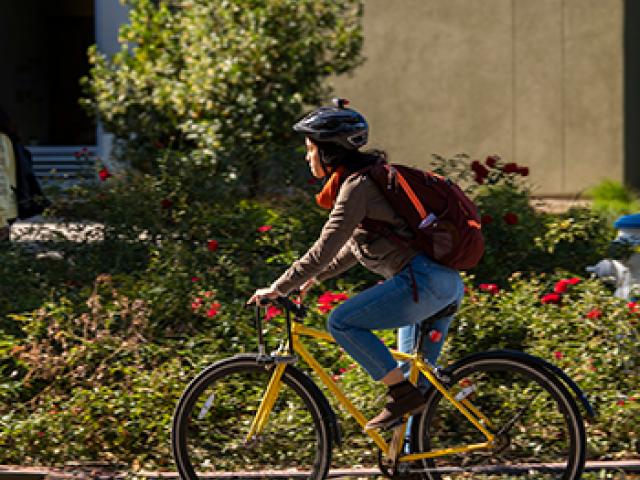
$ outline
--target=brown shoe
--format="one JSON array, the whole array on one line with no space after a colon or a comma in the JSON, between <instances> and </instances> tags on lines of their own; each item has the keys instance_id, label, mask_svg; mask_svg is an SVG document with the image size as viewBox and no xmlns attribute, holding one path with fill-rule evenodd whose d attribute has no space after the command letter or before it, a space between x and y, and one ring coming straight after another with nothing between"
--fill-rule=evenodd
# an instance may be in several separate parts
<instances>
[{"instance_id":1,"label":"brown shoe","mask_svg":"<svg viewBox=\"0 0 640 480\"><path fill-rule=\"evenodd\" d=\"M387 395L387 402L382 412L368 422L364 428L366 430L387 428L399 422L405 414L415 414L420 412L426 407L425 399L419 389L417 388L407 380L401 382L390 386Z\"/></svg>"}]
</instances>

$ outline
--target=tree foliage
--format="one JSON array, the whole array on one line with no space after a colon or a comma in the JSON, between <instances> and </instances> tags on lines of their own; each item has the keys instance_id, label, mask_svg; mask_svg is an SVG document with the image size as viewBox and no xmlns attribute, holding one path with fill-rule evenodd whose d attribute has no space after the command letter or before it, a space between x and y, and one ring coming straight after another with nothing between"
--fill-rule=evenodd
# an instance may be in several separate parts
<instances>
[{"instance_id":1,"label":"tree foliage","mask_svg":"<svg viewBox=\"0 0 640 480\"><path fill-rule=\"evenodd\" d=\"M92 47L89 53L92 68L89 77L84 79L87 96L82 102L89 110L97 112L106 129L118 137L116 157L144 171L153 171L159 152L167 148L183 152L182 161L209 166L216 177L229 181L249 179L252 187L258 186L258 164L261 172L282 172L282 162L293 153L291 125L307 106L321 103L330 93L325 78L351 70L362 61L361 0L186 0L176 1L128 0L131 21L121 27L119 37L122 49L109 59Z\"/></svg>"}]
</instances>

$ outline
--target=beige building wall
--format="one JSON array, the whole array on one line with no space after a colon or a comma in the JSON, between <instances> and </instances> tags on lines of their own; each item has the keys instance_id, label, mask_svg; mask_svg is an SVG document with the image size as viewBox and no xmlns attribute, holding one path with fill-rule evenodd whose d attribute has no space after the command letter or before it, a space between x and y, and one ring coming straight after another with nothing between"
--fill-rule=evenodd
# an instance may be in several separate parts
<instances>
[{"instance_id":1,"label":"beige building wall","mask_svg":"<svg viewBox=\"0 0 640 480\"><path fill-rule=\"evenodd\" d=\"M530 167L535 195L574 195L606 178L622 181L623 171L623 0L365 0L364 29L366 62L350 76L334 79L335 94L351 99L353 107L365 114L371 125L371 145L388 150L392 161L428 167L432 152L447 156L463 152L481 160L491 153Z\"/></svg>"}]
</instances>

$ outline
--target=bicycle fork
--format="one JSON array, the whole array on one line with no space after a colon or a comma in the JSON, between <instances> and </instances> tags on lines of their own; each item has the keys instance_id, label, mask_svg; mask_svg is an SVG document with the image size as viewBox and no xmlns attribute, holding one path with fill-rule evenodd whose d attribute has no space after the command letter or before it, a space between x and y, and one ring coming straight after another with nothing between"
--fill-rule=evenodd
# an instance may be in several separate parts
<instances>
[{"instance_id":1,"label":"bicycle fork","mask_svg":"<svg viewBox=\"0 0 640 480\"><path fill-rule=\"evenodd\" d=\"M268 385L266 389L250 428L245 438L245 444L257 437L264 427L265 424L278 396L280 389L282 376L287 366L287 363L277 363Z\"/></svg>"}]
</instances>

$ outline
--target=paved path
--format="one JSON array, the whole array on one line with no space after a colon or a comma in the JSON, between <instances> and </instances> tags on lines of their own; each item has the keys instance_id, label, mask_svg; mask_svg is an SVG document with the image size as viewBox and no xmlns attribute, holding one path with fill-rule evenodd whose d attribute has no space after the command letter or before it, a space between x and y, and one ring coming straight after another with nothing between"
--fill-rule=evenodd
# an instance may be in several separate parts
<instances>
[{"instance_id":1,"label":"paved path","mask_svg":"<svg viewBox=\"0 0 640 480\"><path fill-rule=\"evenodd\" d=\"M87 466L82 468L76 467L67 467L63 469L10 466L0 466L0 480L90 480L125 479L127 473L119 471L109 471L104 468ZM640 476L640 458L620 461L595 461L587 462L585 471L597 471L606 470L620 472L623 478L636 478L636 474ZM259 471L257 472L239 472L232 474L219 473L206 475L200 478L216 480L220 479L227 480L253 479L262 478L280 479L285 478L302 478L304 474L293 472L277 472ZM356 469L332 469L329 474L329 478L337 479L342 478L347 479L381 477L380 471L376 468L360 468ZM175 479L179 478L176 472L155 472L141 471L135 476L148 480Z\"/></svg>"}]
</instances>

